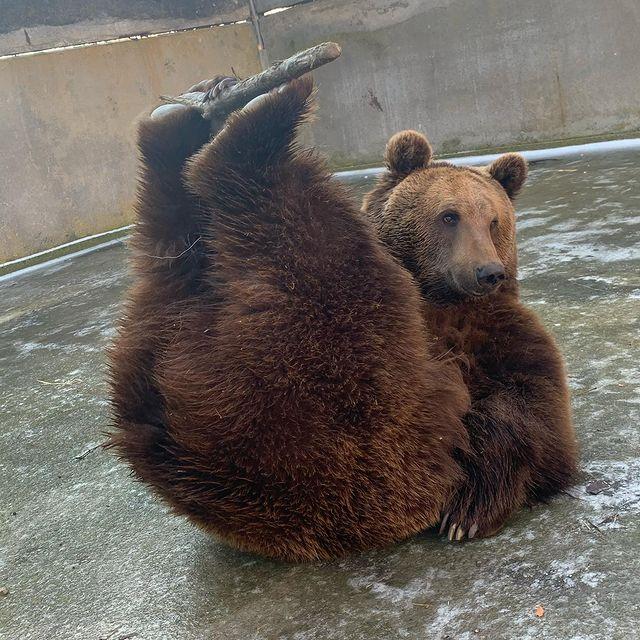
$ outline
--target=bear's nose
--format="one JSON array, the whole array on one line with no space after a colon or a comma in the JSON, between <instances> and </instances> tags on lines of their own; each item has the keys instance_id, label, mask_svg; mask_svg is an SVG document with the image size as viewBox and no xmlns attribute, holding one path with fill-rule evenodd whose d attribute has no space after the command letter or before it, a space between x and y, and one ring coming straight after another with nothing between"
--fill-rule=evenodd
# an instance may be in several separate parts
<instances>
[{"instance_id":1,"label":"bear's nose","mask_svg":"<svg viewBox=\"0 0 640 640\"><path fill-rule=\"evenodd\" d=\"M476 277L479 284L485 287L495 287L502 281L505 279L505 271L503 265L497 262L493 262L480 267L476 268Z\"/></svg>"}]
</instances>

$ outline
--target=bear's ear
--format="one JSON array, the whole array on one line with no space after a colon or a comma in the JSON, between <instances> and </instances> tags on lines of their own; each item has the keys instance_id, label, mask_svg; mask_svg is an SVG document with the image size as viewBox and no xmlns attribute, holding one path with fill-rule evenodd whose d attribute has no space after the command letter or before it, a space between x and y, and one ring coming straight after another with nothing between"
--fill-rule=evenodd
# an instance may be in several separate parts
<instances>
[{"instance_id":1,"label":"bear's ear","mask_svg":"<svg viewBox=\"0 0 640 640\"><path fill-rule=\"evenodd\" d=\"M502 155L486 168L490 176L499 182L506 192L509 198L513 200L521 189L527 177L528 170L527 163L522 155L513 152Z\"/></svg>"},{"instance_id":2,"label":"bear's ear","mask_svg":"<svg viewBox=\"0 0 640 640\"><path fill-rule=\"evenodd\" d=\"M391 137L386 146L385 157L385 163L389 171L399 176L404 177L408 175L414 170L424 168L429 164L432 156L432 150L429 142L425 136L417 131L406 130L395 134Z\"/></svg>"}]
</instances>

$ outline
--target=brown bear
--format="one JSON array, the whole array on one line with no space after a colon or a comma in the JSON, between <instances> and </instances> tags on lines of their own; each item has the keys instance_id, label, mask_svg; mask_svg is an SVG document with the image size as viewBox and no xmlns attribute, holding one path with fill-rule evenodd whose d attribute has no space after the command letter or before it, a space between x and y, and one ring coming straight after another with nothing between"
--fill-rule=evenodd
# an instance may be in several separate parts
<instances>
[{"instance_id":1,"label":"brown bear","mask_svg":"<svg viewBox=\"0 0 640 640\"><path fill-rule=\"evenodd\" d=\"M114 426L111 442L141 480L153 487L179 514L238 548L281 559L299 561L330 558L395 542L440 523L444 514L454 511L462 527L471 526L462 516L477 517L480 534L495 528L491 503L497 500L502 516L527 501L544 498L567 481L569 465L561 476L554 463L568 458L553 408L547 407L550 424L510 425L515 446L507 451L497 445L482 454L470 415L469 370L461 366L460 356L444 355L431 333L436 318L425 301L424 282L393 256L319 156L296 145L296 131L312 110L312 81L305 77L265 96L212 127L194 107L161 107L139 125L141 168L136 227L132 240L134 283L110 358ZM531 468L525 499L515 486L511 502L500 493L505 488L479 474L500 474L504 464ZM558 357L543 332L545 376L557 373L560 397L565 398L561 368L545 371ZM212 100L223 81L219 78L189 90L208 89ZM378 199L387 211L401 180ZM496 355L498 368L511 358L508 348ZM498 492L495 496L478 493L478 486ZM544 451L537 435L547 429Z\"/></svg>"},{"instance_id":2,"label":"brown bear","mask_svg":"<svg viewBox=\"0 0 640 640\"><path fill-rule=\"evenodd\" d=\"M136 227L132 240L134 282L110 359L114 427L111 441L139 478L154 488L179 514L240 549L291 561L323 559L393 543L435 525L465 477L457 452L470 450L462 419L469 406L469 396L456 364L433 355L422 312L423 301L412 277L384 248L343 184L332 177L323 160L295 145L296 130L312 110L312 80L304 77L232 114L215 137L198 110L184 106L162 107L139 125L141 168Z\"/></svg>"},{"instance_id":3,"label":"brown bear","mask_svg":"<svg viewBox=\"0 0 640 640\"><path fill-rule=\"evenodd\" d=\"M526 179L528 166L522 156L513 153L502 155L486 168L458 167L446 162L434 162L428 140L416 131L404 131L392 137L385 152L386 172L381 175L375 188L364 198L363 211L375 227L379 238L414 277L426 302L424 317L429 335L436 339L436 354L457 359L471 398L471 407L464 420L472 448L460 451L456 458L465 471L465 479L446 507L440 531L448 530L449 539L489 535L500 529L509 515L522 506L544 501L568 485L576 467L576 445L571 419L568 392L563 364L558 348L535 314L521 304L518 293L514 200Z\"/></svg>"}]
</instances>

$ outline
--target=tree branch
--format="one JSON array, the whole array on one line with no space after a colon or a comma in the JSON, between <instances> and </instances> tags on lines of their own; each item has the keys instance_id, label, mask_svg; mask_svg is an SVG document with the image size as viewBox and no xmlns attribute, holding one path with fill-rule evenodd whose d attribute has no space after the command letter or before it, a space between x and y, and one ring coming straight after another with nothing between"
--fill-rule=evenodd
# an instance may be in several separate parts
<instances>
[{"instance_id":1,"label":"tree branch","mask_svg":"<svg viewBox=\"0 0 640 640\"><path fill-rule=\"evenodd\" d=\"M234 85L223 90L215 99L207 100L205 92L192 92L177 97L161 96L162 100L169 103L184 104L197 107L202 111L203 117L216 121L225 117L235 110L241 108L254 98L336 59L341 55L341 48L337 43L327 42L297 53L287 59L273 63L269 68Z\"/></svg>"}]
</instances>

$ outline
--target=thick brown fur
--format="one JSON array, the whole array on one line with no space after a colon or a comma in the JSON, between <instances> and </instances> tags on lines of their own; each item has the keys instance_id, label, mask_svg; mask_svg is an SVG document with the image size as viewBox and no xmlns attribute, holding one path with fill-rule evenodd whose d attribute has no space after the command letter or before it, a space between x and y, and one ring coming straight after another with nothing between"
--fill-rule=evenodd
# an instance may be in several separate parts
<instances>
[{"instance_id":1,"label":"thick brown fur","mask_svg":"<svg viewBox=\"0 0 640 640\"><path fill-rule=\"evenodd\" d=\"M431 162L430 145L421 133L406 131L392 137L387 148L387 170L364 200L363 210L390 252L412 273L425 298L425 326L436 339L438 354L456 357L471 397L471 408L464 420L471 445L471 452L462 452L458 458L467 476L445 509L443 525L454 538L495 533L516 509L545 500L568 485L576 468L576 450L565 372L558 348L535 314L521 304L518 291L514 199L526 179L527 165L519 154L505 154L487 168L456 167L445 162ZM496 275L483 283L479 275L488 264ZM410 169L406 158L412 158Z\"/></svg>"},{"instance_id":2,"label":"thick brown fur","mask_svg":"<svg viewBox=\"0 0 640 640\"><path fill-rule=\"evenodd\" d=\"M114 420L112 443L140 479L154 488L176 511L235 547L280 559L299 561L327 558L392 543L437 524L450 501L463 500L469 440L462 418L469 410L469 397L458 366L449 359L434 357L419 289L411 275L390 255L344 190L314 153L296 148L296 131L311 111L312 82L304 77L230 117L216 137L194 109L180 107L140 124L141 176L133 262L134 280L118 337L110 355Z\"/></svg>"}]
</instances>

